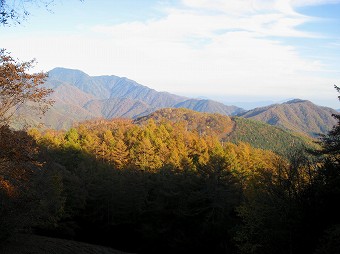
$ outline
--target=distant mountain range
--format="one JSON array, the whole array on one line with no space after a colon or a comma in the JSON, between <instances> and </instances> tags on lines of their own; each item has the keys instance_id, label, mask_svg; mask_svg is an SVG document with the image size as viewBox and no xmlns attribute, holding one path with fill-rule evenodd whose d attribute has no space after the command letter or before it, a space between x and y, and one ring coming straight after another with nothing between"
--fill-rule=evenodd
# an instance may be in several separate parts
<instances>
[{"instance_id":1,"label":"distant mountain range","mask_svg":"<svg viewBox=\"0 0 340 254\"><path fill-rule=\"evenodd\" d=\"M328 132L337 122L332 116L332 114L337 114L336 110L326 107L318 106L307 100L294 99L284 103L271 105L270 106L257 108L238 114L238 116L263 122L290 130L296 132L305 133L314 137L321 133L323 134Z\"/></svg>"},{"instance_id":2,"label":"distant mountain range","mask_svg":"<svg viewBox=\"0 0 340 254\"><path fill-rule=\"evenodd\" d=\"M55 103L42 119L34 119L36 122L41 121L49 128L62 129L67 129L73 124L77 122L95 118L135 118L146 115L160 108L187 108L202 112L207 112L224 114L229 115L235 115L244 111L243 109L235 106L227 106L219 102L205 99L194 99L163 92L156 91L127 78L114 76L90 76L82 71L63 68L56 68L48 72L48 77L45 86L54 90L52 97Z\"/></svg>"},{"instance_id":3,"label":"distant mountain range","mask_svg":"<svg viewBox=\"0 0 340 254\"><path fill-rule=\"evenodd\" d=\"M156 91L127 78L115 76L90 76L82 71L63 68L56 68L48 72L49 76L45 84L45 86L54 90L52 97L55 103L51 109L41 118L35 117L31 120L36 123L43 122L47 128L62 129L67 129L77 122L98 118L130 118L135 119L149 114L163 108L185 108L200 112L213 113L217 113L230 116L238 116L260 121L296 132L301 132L312 136L329 131L336 122L331 115L338 113L330 108L318 106L309 101L301 100L292 100L285 103L256 108L248 111L235 106L228 106L216 101L205 99L194 99L163 92Z\"/></svg>"}]
</instances>

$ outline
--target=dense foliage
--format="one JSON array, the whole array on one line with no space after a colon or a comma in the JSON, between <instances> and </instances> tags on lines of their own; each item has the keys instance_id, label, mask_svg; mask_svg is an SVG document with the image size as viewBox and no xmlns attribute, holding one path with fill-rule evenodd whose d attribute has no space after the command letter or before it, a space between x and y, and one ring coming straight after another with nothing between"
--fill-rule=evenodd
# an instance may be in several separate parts
<instances>
[{"instance_id":1,"label":"dense foliage","mask_svg":"<svg viewBox=\"0 0 340 254\"><path fill-rule=\"evenodd\" d=\"M63 188L61 195L65 200L62 209L65 213L55 228L44 228L40 230L58 235L124 248L131 251L145 252L201 251L214 249L219 252L234 248L233 231L239 220L236 213L236 207L240 205L244 196L243 190L261 180L261 173L274 171L277 164L284 164L284 160L271 152L253 148L243 143L236 145L228 142L223 145L212 136L200 136L197 132L189 131L180 123L173 125L169 123L156 124L151 120L145 125L135 125L125 120L89 122L65 132L46 131L42 136L36 130L31 133L54 161L58 180L62 179L59 188Z\"/></svg>"},{"instance_id":2,"label":"dense foliage","mask_svg":"<svg viewBox=\"0 0 340 254\"><path fill-rule=\"evenodd\" d=\"M31 131L31 135L35 137L53 162L54 179L59 179L57 190L62 189L58 198L62 215L57 224L40 227L40 232L119 247L130 251L147 252L217 252L235 251L236 243L243 241L239 235L242 215L247 206L242 204L256 194L260 186L272 183L272 179L280 176L283 180L287 175L287 161L271 152L254 148L244 143L237 145L230 143L221 144L214 136L200 135L195 131L189 131L182 123L172 124L164 122L157 125L151 120L144 125L135 125L125 120L89 122L65 132L46 131L43 135L36 131Z\"/></svg>"},{"instance_id":3,"label":"dense foliage","mask_svg":"<svg viewBox=\"0 0 340 254\"><path fill-rule=\"evenodd\" d=\"M164 108L156 111L146 116L136 119L133 123L140 124L146 124L150 119L157 123L167 122L169 124L178 123L182 123L186 129L196 132L202 136L213 136L217 138L222 142L230 142L237 144L241 142L250 144L253 147L272 151L285 157L289 157L293 150L312 149L318 148L314 141L314 140L309 137L301 135L264 123L249 119L246 119L238 117L230 117L219 114L213 114L196 112L188 109L181 108L183 109Z\"/></svg>"},{"instance_id":4,"label":"dense foliage","mask_svg":"<svg viewBox=\"0 0 340 254\"><path fill-rule=\"evenodd\" d=\"M1 172L2 232L32 228L37 233L101 244L128 251L143 253L274 253L314 253L337 253L339 232L338 209L334 201L339 197L339 175L338 158L337 127L323 139L322 159L313 158L302 149L292 146L288 155L282 157L270 151L252 147L246 143L220 142L215 133L189 128L188 122L146 119L134 123L129 120L102 120L86 122L66 132L50 130L43 133L33 129L28 136L23 132L16 132L4 127L1 133ZM21 154L16 165L9 157L16 153ZM28 176L23 178L10 177L15 172ZM327 150L329 139L334 145L331 151ZM25 156L25 151L35 151L35 155ZM22 216L26 218L27 223L19 224ZM20 143L3 142L12 138ZM202 117L199 122L205 122L208 118ZM21 173L21 167L29 172Z\"/></svg>"}]
</instances>

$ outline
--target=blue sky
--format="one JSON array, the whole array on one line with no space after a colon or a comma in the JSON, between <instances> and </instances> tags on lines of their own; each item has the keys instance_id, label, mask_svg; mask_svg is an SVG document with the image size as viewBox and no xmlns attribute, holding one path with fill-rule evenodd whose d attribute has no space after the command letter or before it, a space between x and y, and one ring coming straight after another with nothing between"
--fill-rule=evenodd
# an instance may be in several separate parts
<instances>
[{"instance_id":1,"label":"blue sky","mask_svg":"<svg viewBox=\"0 0 340 254\"><path fill-rule=\"evenodd\" d=\"M31 13L30 17L20 25L0 28L0 47L5 48L22 61L37 58L36 71L47 71L57 66L79 69L91 75L111 75L124 76L155 89L193 97L205 97L219 100L227 104L242 101L278 101L290 98L308 99L318 104L336 108L340 107L333 84L340 85L340 0L142 0L86 0L82 2L75 0L55 0L48 10L35 4L25 6Z\"/></svg>"}]
</instances>

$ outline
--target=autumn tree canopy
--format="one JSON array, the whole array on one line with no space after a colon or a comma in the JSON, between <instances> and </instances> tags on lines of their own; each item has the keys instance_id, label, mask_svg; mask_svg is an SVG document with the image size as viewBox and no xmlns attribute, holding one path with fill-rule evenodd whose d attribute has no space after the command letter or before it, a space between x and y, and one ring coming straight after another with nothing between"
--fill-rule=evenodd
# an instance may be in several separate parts
<instances>
[{"instance_id":1,"label":"autumn tree canopy","mask_svg":"<svg viewBox=\"0 0 340 254\"><path fill-rule=\"evenodd\" d=\"M15 115L21 107L30 103L30 109L39 111L37 113L44 113L53 102L53 101L47 97L52 93L53 90L42 87L43 84L47 75L43 72L32 74L28 71L33 67L35 60L25 62L21 62L15 59L4 49L0 49L0 126L9 124Z\"/></svg>"}]
</instances>

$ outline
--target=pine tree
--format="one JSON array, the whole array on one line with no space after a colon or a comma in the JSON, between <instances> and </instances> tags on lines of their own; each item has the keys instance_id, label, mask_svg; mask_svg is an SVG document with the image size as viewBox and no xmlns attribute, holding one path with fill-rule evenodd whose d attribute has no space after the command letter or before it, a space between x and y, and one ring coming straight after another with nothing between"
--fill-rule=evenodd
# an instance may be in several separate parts
<instances>
[{"instance_id":1,"label":"pine tree","mask_svg":"<svg viewBox=\"0 0 340 254\"><path fill-rule=\"evenodd\" d=\"M140 142L138 142L133 150L134 150L135 161L135 165L144 170L154 170L161 167L162 163L159 157L156 153L155 149L150 141L147 137L143 137Z\"/></svg>"}]
</instances>

